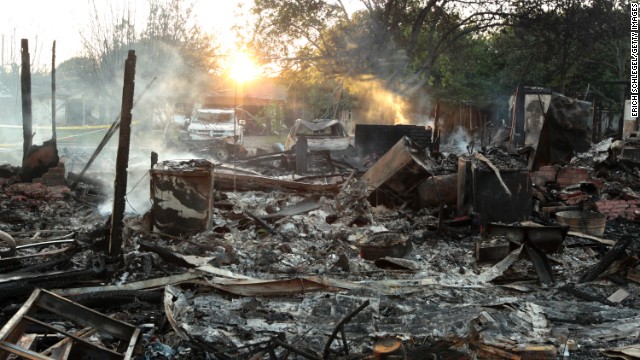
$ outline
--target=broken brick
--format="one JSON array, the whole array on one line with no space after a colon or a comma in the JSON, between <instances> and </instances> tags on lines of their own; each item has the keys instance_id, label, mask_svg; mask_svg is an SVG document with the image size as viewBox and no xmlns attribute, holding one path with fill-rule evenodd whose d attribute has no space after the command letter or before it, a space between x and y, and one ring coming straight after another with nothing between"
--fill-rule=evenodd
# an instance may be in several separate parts
<instances>
[{"instance_id":1,"label":"broken brick","mask_svg":"<svg viewBox=\"0 0 640 360\"><path fill-rule=\"evenodd\" d=\"M577 184L588 179L588 169L573 167L563 167L558 170L556 181L560 186L565 186Z\"/></svg>"}]
</instances>

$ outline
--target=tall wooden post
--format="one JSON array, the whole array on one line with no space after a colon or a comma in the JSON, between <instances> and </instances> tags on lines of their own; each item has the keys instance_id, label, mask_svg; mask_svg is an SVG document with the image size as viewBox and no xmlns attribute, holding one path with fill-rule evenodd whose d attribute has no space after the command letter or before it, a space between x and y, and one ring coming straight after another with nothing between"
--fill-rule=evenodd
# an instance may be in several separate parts
<instances>
[{"instance_id":1,"label":"tall wooden post","mask_svg":"<svg viewBox=\"0 0 640 360\"><path fill-rule=\"evenodd\" d=\"M51 94L52 120L52 138L55 142L57 137L56 134L56 97L55 99L56 91L56 85L55 68L56 46L56 41L53 41L52 52L52 61L51 76L52 80L51 85L52 96Z\"/></svg>"},{"instance_id":2,"label":"tall wooden post","mask_svg":"<svg viewBox=\"0 0 640 360\"><path fill-rule=\"evenodd\" d=\"M133 103L135 79L136 56L134 49L129 51L125 66L119 138L116 162L116 175L114 189L113 212L112 210L109 249L109 255L114 256L120 253L122 249L124 224L123 223L125 207L127 184L127 172L129 156L129 152Z\"/></svg>"},{"instance_id":3,"label":"tall wooden post","mask_svg":"<svg viewBox=\"0 0 640 360\"><path fill-rule=\"evenodd\" d=\"M33 139L32 118L32 109L31 86L30 61L30 55L28 49L28 39L21 39L21 85L22 107L23 129L23 162L27 157L32 144Z\"/></svg>"}]
</instances>

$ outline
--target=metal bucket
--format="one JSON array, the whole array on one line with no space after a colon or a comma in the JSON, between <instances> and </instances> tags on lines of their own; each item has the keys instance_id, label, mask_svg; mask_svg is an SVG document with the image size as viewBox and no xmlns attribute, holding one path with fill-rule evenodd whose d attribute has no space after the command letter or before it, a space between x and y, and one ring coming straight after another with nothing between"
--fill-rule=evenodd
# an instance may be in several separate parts
<instances>
[{"instance_id":1,"label":"metal bucket","mask_svg":"<svg viewBox=\"0 0 640 360\"><path fill-rule=\"evenodd\" d=\"M556 213L557 221L561 224L570 226L570 230L596 236L601 236L603 235L606 223L606 215L595 212L585 211L564 211Z\"/></svg>"}]
</instances>

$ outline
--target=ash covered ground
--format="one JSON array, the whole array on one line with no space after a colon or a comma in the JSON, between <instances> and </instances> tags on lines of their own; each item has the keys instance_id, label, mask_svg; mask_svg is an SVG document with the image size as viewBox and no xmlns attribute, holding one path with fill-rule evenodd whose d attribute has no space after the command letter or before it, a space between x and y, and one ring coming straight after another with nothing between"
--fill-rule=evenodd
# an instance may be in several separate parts
<instances>
[{"instance_id":1,"label":"ash covered ground","mask_svg":"<svg viewBox=\"0 0 640 360\"><path fill-rule=\"evenodd\" d=\"M149 213L126 215L123 253L116 257L106 256L109 218L102 205L109 195L94 185L84 184L72 192L68 187L4 182L0 192L0 229L15 238L17 245L62 240L72 241L21 248L1 256L3 321L7 321L35 288L66 289L114 285L123 290L68 296L72 300L142 328L140 359L190 359L269 358L269 351L295 358L321 358L337 324L364 303L368 304L343 326L350 356L339 339L331 341L331 358L362 358L372 355L374 343L387 338L401 339L407 358L495 358L492 348L512 354L526 354L535 345L544 345L558 356L569 354L569 358L592 359L607 358L602 351L635 344L640 333L637 271L638 222L627 218L609 219L602 237L616 243L629 242L612 264L595 279L581 283L581 277L600 263L613 246L579 236L567 235L559 251L547 255L556 282L543 285L523 249L511 249L510 262L478 263L476 256L476 243L482 239L481 230L473 221L451 221L451 209L374 206L367 200L366 186L354 176L340 184L338 193L310 194L268 189L264 191L215 191L211 229L174 237L151 229ZM597 200L614 198L621 188L610 184L635 176L609 167L607 184ZM166 278L166 284L130 290L125 285L156 278ZM373 249L388 257L374 260L365 258ZM304 212L286 212L300 204L312 203ZM174 282L168 277L189 273L191 279ZM549 196L558 194L551 185L538 191ZM371 241L382 236L389 241L376 248ZM621 300L610 296L622 289L628 295ZM4 166L8 180L18 169ZM77 330L62 319L59 325L69 331ZM137 185L148 189L148 178ZM447 214L442 222L441 210Z\"/></svg>"}]
</instances>

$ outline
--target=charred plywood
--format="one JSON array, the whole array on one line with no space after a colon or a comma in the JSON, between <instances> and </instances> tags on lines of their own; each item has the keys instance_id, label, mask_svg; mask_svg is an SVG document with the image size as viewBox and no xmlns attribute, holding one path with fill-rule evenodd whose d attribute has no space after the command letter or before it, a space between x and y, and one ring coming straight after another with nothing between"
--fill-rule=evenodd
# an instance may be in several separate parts
<instances>
[{"instance_id":1,"label":"charred plywood","mask_svg":"<svg viewBox=\"0 0 640 360\"><path fill-rule=\"evenodd\" d=\"M302 193L309 193L320 194L335 193L339 192L339 184L342 180L342 178L337 179L331 176L319 179L326 181L322 183L318 182L315 183L287 180L253 174L237 173L229 171L224 172L217 169L214 173L215 183L216 190L227 191L288 191Z\"/></svg>"},{"instance_id":2,"label":"charred plywood","mask_svg":"<svg viewBox=\"0 0 640 360\"><path fill-rule=\"evenodd\" d=\"M162 232L173 235L185 234L200 231L206 228L211 216L213 180L212 173L214 165L205 160L193 160L186 162L166 161L158 164L150 171L151 177L151 193L153 226Z\"/></svg>"},{"instance_id":3,"label":"charred plywood","mask_svg":"<svg viewBox=\"0 0 640 360\"><path fill-rule=\"evenodd\" d=\"M405 136L399 141L387 152L362 176L362 180L366 181L368 185L368 190L370 193L384 184L384 185L400 195L407 195L419 185L424 180L431 175L422 149L412 140Z\"/></svg>"},{"instance_id":4,"label":"charred plywood","mask_svg":"<svg viewBox=\"0 0 640 360\"><path fill-rule=\"evenodd\" d=\"M486 227L487 235L490 236L506 237L507 241L517 244L521 244L527 241L532 242L537 247L549 253L557 253L562 249L562 245L569 230L569 226L541 226L528 221L527 225L523 224L512 224L488 223ZM515 247L511 246L511 250Z\"/></svg>"},{"instance_id":5,"label":"charred plywood","mask_svg":"<svg viewBox=\"0 0 640 360\"><path fill-rule=\"evenodd\" d=\"M504 185L492 170L488 169L479 163L472 164L473 182L473 206L474 212L478 214L480 224L484 225L490 222L499 222L508 223L527 220L531 212L531 182L528 170L512 168L510 169L500 169L500 175ZM508 188L511 194L506 193L504 186Z\"/></svg>"}]
</instances>

